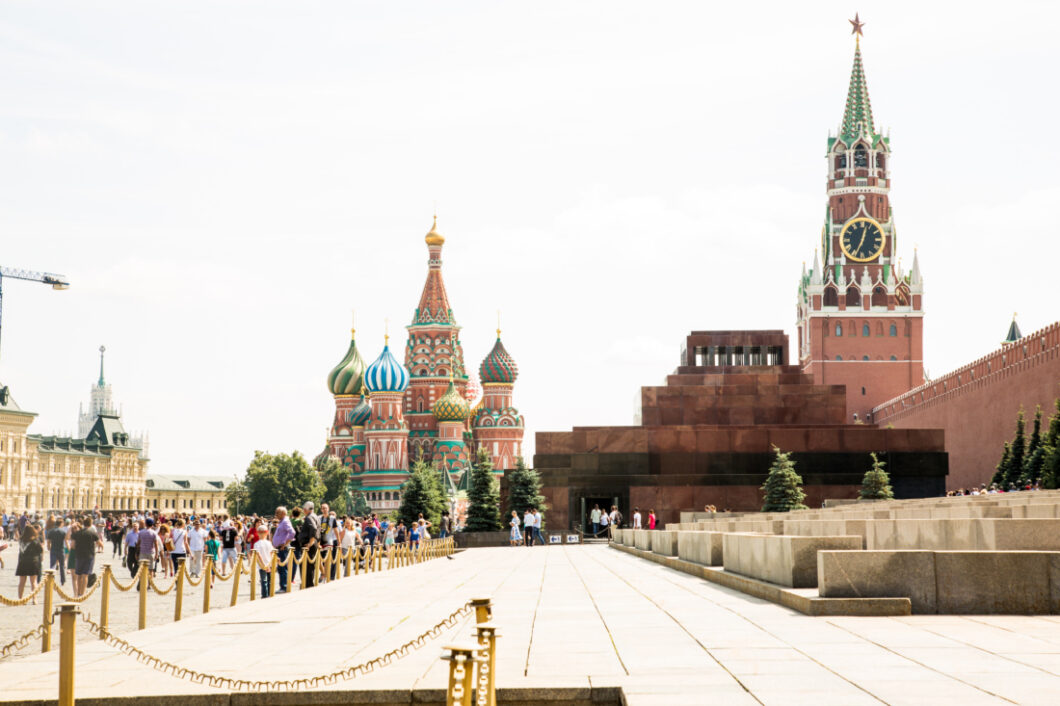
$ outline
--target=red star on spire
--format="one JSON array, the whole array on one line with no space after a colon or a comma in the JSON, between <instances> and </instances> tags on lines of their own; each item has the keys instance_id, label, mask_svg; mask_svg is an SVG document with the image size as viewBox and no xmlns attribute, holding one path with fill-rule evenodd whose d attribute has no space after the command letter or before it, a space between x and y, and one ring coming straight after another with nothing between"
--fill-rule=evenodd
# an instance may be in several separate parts
<instances>
[{"instance_id":1,"label":"red star on spire","mask_svg":"<svg viewBox=\"0 0 1060 706\"><path fill-rule=\"evenodd\" d=\"M857 12L853 20L848 20L853 27L852 34L855 34L859 36L863 36L863 32L862 29L865 23L861 22L859 18L859 14Z\"/></svg>"}]
</instances>

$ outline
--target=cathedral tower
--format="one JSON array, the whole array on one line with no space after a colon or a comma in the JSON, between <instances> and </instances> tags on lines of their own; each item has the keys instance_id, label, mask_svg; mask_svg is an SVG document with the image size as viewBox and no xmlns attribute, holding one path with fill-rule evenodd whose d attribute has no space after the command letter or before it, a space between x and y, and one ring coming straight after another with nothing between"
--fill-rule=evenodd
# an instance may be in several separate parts
<instances>
[{"instance_id":1,"label":"cathedral tower","mask_svg":"<svg viewBox=\"0 0 1060 706\"><path fill-rule=\"evenodd\" d=\"M344 357L329 374L327 380L328 387L335 400L335 413L328 441L328 455L342 459L347 455L348 448L353 442L353 428L349 420L351 411L364 399L363 377L366 367L365 362L356 345L355 330L351 328L351 336L349 346ZM361 431L363 435L363 421Z\"/></svg>"},{"instance_id":2,"label":"cathedral tower","mask_svg":"<svg viewBox=\"0 0 1060 706\"><path fill-rule=\"evenodd\" d=\"M408 467L408 443L409 429L403 414L405 393L409 383L408 371L394 358L386 344L382 353L365 371L364 382L370 393L371 416L365 427L366 454L365 471L356 479L363 491L375 493L376 500L371 503L374 510L385 511L398 508L400 487L407 477Z\"/></svg>"},{"instance_id":3,"label":"cathedral tower","mask_svg":"<svg viewBox=\"0 0 1060 706\"><path fill-rule=\"evenodd\" d=\"M847 387L847 417L866 421L873 407L922 383L923 284L916 253L910 273L902 272L897 255L897 234L889 194L891 183L891 140L876 130L860 50L861 23L855 17L856 46L845 108L837 136L827 139L827 204L820 246L809 272L804 266L798 296L798 331L800 366L820 384L841 384Z\"/></svg>"},{"instance_id":4,"label":"cathedral tower","mask_svg":"<svg viewBox=\"0 0 1060 706\"><path fill-rule=\"evenodd\" d=\"M513 405L513 387L518 374L518 366L502 344L498 328L496 341L493 348L480 365L480 377L483 388L483 397L472 418L472 431L476 448L485 448L490 455L495 471L502 471L515 468L516 460L522 453L521 443L524 432L524 421L518 410Z\"/></svg>"},{"instance_id":5,"label":"cathedral tower","mask_svg":"<svg viewBox=\"0 0 1060 706\"><path fill-rule=\"evenodd\" d=\"M407 326L408 338L405 356L405 365L410 375L405 410L409 425L410 458L415 459L421 451L427 460L435 456L434 445L440 428L432 410L435 404L447 391L451 383L462 396L465 392L467 380L459 335L461 327L457 325L447 294L442 276L441 251L446 239L437 231L437 218L425 238L429 254L427 279L411 324Z\"/></svg>"}]
</instances>

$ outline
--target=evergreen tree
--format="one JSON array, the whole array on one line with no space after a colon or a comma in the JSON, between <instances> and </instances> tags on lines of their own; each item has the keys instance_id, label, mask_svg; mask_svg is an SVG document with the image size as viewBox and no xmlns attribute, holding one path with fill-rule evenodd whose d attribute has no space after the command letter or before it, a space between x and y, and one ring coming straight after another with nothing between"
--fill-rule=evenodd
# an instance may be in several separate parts
<instances>
[{"instance_id":1,"label":"evergreen tree","mask_svg":"<svg viewBox=\"0 0 1060 706\"><path fill-rule=\"evenodd\" d=\"M1021 473L1020 482L1021 487L1025 485L1034 483L1040 476L1044 455L1042 448L1042 438L1041 431L1042 413L1041 406L1037 405L1030 439Z\"/></svg>"},{"instance_id":2,"label":"evergreen tree","mask_svg":"<svg viewBox=\"0 0 1060 706\"><path fill-rule=\"evenodd\" d=\"M363 492L359 489L353 491L352 515L362 517L369 515L371 512L371 508L367 501Z\"/></svg>"},{"instance_id":3,"label":"evergreen tree","mask_svg":"<svg viewBox=\"0 0 1060 706\"><path fill-rule=\"evenodd\" d=\"M1025 421L1024 413L1021 406L1017 416L1017 421L1016 434L1011 445L1010 454L1010 463L1004 481L1004 488L1007 490L1010 484L1015 486L1019 481L1023 471L1023 467L1026 456Z\"/></svg>"},{"instance_id":4,"label":"evergreen tree","mask_svg":"<svg viewBox=\"0 0 1060 706\"><path fill-rule=\"evenodd\" d=\"M794 462L790 460L790 453L782 453L778 447L773 446L776 456L764 484L761 488L765 494L762 512L785 512L798 509L808 509L803 503L805 495L802 489L803 479L796 473Z\"/></svg>"},{"instance_id":5,"label":"evergreen tree","mask_svg":"<svg viewBox=\"0 0 1060 706\"><path fill-rule=\"evenodd\" d=\"M1011 465L1011 446L1010 442L1004 442L1003 447L1003 452L991 481L992 484L1000 488L1005 488L1005 479L1009 473Z\"/></svg>"},{"instance_id":6,"label":"evergreen tree","mask_svg":"<svg viewBox=\"0 0 1060 706\"><path fill-rule=\"evenodd\" d=\"M1060 398L1056 399L1056 410L1050 419L1050 425L1042 443L1043 453L1042 466L1040 470L1042 489L1055 489L1060 487Z\"/></svg>"},{"instance_id":7,"label":"evergreen tree","mask_svg":"<svg viewBox=\"0 0 1060 706\"><path fill-rule=\"evenodd\" d=\"M508 482L507 513L515 510L521 514L529 508L547 509L544 496L540 494L541 482L538 472L527 467L524 459L520 456L516 461L516 468L507 474Z\"/></svg>"},{"instance_id":8,"label":"evergreen tree","mask_svg":"<svg viewBox=\"0 0 1060 706\"><path fill-rule=\"evenodd\" d=\"M441 513L446 507L445 495L441 486L440 474L425 460L421 449L411 469L409 477L402 486L402 497L397 517L407 525L417 520L420 513L434 526L440 522Z\"/></svg>"},{"instance_id":9,"label":"evergreen tree","mask_svg":"<svg viewBox=\"0 0 1060 706\"><path fill-rule=\"evenodd\" d=\"M497 481L494 477L492 465L489 454L484 447L477 450L475 461L470 471L471 475L469 485L467 519L465 530L470 532L483 531L496 531L501 528L499 513L499 489Z\"/></svg>"},{"instance_id":10,"label":"evergreen tree","mask_svg":"<svg viewBox=\"0 0 1060 706\"><path fill-rule=\"evenodd\" d=\"M885 463L878 460L876 453L871 453L872 467L864 476L859 496L863 499L879 499L888 500L894 497L888 474L884 469Z\"/></svg>"}]
</instances>

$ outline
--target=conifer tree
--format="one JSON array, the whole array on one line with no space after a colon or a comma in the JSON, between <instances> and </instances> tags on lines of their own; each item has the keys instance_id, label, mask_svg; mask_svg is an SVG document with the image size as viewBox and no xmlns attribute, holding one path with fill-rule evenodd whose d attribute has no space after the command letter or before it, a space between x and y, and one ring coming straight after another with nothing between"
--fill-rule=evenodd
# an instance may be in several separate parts
<instances>
[{"instance_id":1,"label":"conifer tree","mask_svg":"<svg viewBox=\"0 0 1060 706\"><path fill-rule=\"evenodd\" d=\"M1005 479L1009 473L1011 462L1011 446L1010 442L1004 442L1002 455L996 467L995 473L990 482L1000 488L1005 488Z\"/></svg>"},{"instance_id":2,"label":"conifer tree","mask_svg":"<svg viewBox=\"0 0 1060 706\"><path fill-rule=\"evenodd\" d=\"M360 517L368 516L371 512L371 508L367 501L363 491L358 489L353 491L352 509L351 514Z\"/></svg>"},{"instance_id":3,"label":"conifer tree","mask_svg":"<svg viewBox=\"0 0 1060 706\"><path fill-rule=\"evenodd\" d=\"M876 453L871 453L872 467L864 476L859 496L861 499L886 500L895 498L890 483L889 475L884 468L886 464L878 459Z\"/></svg>"},{"instance_id":4,"label":"conifer tree","mask_svg":"<svg viewBox=\"0 0 1060 706\"><path fill-rule=\"evenodd\" d=\"M808 509L803 503L805 495L802 489L803 479L796 473L794 462L790 460L790 453L782 453L778 447L773 446L776 456L764 484L761 488L764 492L764 499L763 512L785 512L798 509Z\"/></svg>"},{"instance_id":5,"label":"conifer tree","mask_svg":"<svg viewBox=\"0 0 1060 706\"><path fill-rule=\"evenodd\" d=\"M507 512L515 510L521 514L531 507L546 510L545 497L540 494L541 482L538 472L527 467L525 460L519 456L516 460L516 468L506 474L508 481Z\"/></svg>"},{"instance_id":6,"label":"conifer tree","mask_svg":"<svg viewBox=\"0 0 1060 706\"><path fill-rule=\"evenodd\" d=\"M1014 485L1018 483L1022 474L1024 462L1026 455L1025 424L1025 416L1021 406L1017 416L1017 421L1016 434L1012 442L1010 449L1010 463L1004 481L1004 488L1007 490L1010 484Z\"/></svg>"},{"instance_id":7,"label":"conifer tree","mask_svg":"<svg viewBox=\"0 0 1060 706\"><path fill-rule=\"evenodd\" d=\"M1047 431L1042 440L1042 464L1040 470L1041 488L1046 489L1057 489L1060 485L1060 397L1055 400L1056 410L1050 418L1050 423Z\"/></svg>"},{"instance_id":8,"label":"conifer tree","mask_svg":"<svg viewBox=\"0 0 1060 706\"><path fill-rule=\"evenodd\" d=\"M441 512L447 508L439 474L424 458L422 448L410 470L410 474L402 487L402 497L398 512L398 518L407 525L416 520L421 513L434 526L440 522Z\"/></svg>"},{"instance_id":9,"label":"conifer tree","mask_svg":"<svg viewBox=\"0 0 1060 706\"><path fill-rule=\"evenodd\" d=\"M475 461L470 471L471 475L469 485L467 519L465 530L470 532L483 531L496 531L500 529L499 506L499 487L494 475L489 453L481 446L477 451Z\"/></svg>"},{"instance_id":10,"label":"conifer tree","mask_svg":"<svg viewBox=\"0 0 1060 706\"><path fill-rule=\"evenodd\" d=\"M1023 467L1021 471L1020 486L1032 484L1039 479L1044 458L1042 447L1042 438L1041 431L1042 413L1041 406L1037 405L1036 411L1030 439L1027 449Z\"/></svg>"}]
</instances>

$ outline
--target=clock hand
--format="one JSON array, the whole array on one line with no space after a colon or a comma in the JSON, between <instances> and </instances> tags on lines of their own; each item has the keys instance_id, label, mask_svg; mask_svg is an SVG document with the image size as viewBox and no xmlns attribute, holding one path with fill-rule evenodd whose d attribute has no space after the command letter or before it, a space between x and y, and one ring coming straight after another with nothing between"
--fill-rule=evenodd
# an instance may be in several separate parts
<instances>
[{"instance_id":1,"label":"clock hand","mask_svg":"<svg viewBox=\"0 0 1060 706\"><path fill-rule=\"evenodd\" d=\"M855 252L860 254L861 248L864 243L867 233L867 229L862 229L862 236L857 247L855 248Z\"/></svg>"}]
</instances>

